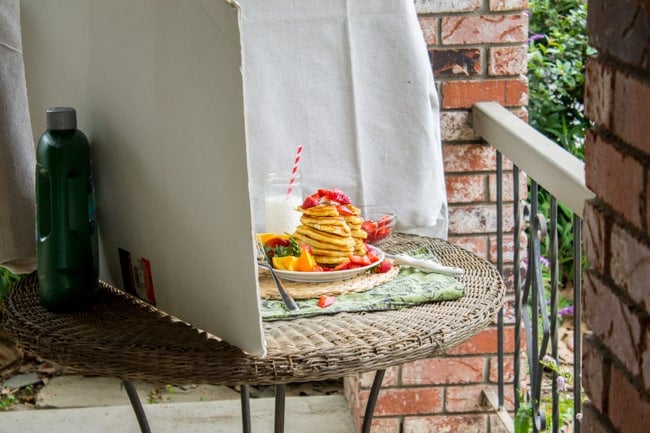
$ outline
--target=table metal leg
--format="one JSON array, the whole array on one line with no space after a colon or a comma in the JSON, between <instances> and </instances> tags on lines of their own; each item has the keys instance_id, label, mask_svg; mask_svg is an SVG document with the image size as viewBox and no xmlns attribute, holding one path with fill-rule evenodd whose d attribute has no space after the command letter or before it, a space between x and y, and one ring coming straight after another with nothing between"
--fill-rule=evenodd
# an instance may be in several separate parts
<instances>
[{"instance_id":1,"label":"table metal leg","mask_svg":"<svg viewBox=\"0 0 650 433\"><path fill-rule=\"evenodd\" d=\"M274 433L284 433L285 404L286 388L286 384L276 384L275 387L275 400Z\"/></svg>"},{"instance_id":2,"label":"table metal leg","mask_svg":"<svg viewBox=\"0 0 650 433\"><path fill-rule=\"evenodd\" d=\"M247 384L244 384L240 386L241 409L243 433L251 433L251 419L250 402L249 387Z\"/></svg>"},{"instance_id":3,"label":"table metal leg","mask_svg":"<svg viewBox=\"0 0 650 433\"><path fill-rule=\"evenodd\" d=\"M151 433L151 431L140 399L137 393L137 391L133 383L127 380L123 380L123 383L130 401L132 407L134 411L142 433Z\"/></svg>"},{"instance_id":4,"label":"table metal leg","mask_svg":"<svg viewBox=\"0 0 650 433\"><path fill-rule=\"evenodd\" d=\"M370 433L370 430L374 412L375 407L378 397L379 392L381 388L382 383L385 373L385 369L376 371L372 386L369 395L366 407L362 426L361 433Z\"/></svg>"}]
</instances>

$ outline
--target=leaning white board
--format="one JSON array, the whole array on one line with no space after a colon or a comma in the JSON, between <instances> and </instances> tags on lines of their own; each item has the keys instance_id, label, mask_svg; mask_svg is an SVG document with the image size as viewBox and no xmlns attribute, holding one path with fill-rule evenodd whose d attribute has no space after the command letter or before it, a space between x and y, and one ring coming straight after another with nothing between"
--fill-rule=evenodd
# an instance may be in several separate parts
<instances>
[{"instance_id":1,"label":"leaning white board","mask_svg":"<svg viewBox=\"0 0 650 433\"><path fill-rule=\"evenodd\" d=\"M45 108L52 106L71 106L77 109L78 127L88 135L92 147L101 247L101 279L119 287L132 288L144 297L153 290L158 307L255 355L265 354L252 237L253 228L245 136L241 49L237 6L225 0L111 0L21 0L24 57L33 134L38 138L44 130ZM130 261L130 271L120 264L120 250L123 265Z\"/></svg>"}]
</instances>

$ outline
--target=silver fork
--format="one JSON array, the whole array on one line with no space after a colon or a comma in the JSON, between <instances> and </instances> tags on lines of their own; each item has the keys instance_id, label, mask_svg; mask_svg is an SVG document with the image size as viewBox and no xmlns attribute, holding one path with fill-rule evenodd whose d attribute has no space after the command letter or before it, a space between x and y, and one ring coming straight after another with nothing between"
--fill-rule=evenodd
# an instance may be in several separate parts
<instances>
[{"instance_id":1,"label":"silver fork","mask_svg":"<svg viewBox=\"0 0 650 433\"><path fill-rule=\"evenodd\" d=\"M268 269L280 294L282 299L289 310L298 310L299 308L295 301L285 288L282 282L275 272L272 266L269 262L265 251L263 246L260 241L256 238L256 242L258 261L258 265Z\"/></svg>"}]
</instances>

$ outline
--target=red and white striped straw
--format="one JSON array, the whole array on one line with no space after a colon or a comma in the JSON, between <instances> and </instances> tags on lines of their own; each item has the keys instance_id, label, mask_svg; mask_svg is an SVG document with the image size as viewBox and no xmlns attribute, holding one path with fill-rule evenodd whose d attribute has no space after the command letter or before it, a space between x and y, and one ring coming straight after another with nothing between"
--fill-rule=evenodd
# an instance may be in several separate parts
<instances>
[{"instance_id":1,"label":"red and white striped straw","mask_svg":"<svg viewBox=\"0 0 650 433\"><path fill-rule=\"evenodd\" d=\"M297 151L291 173L287 194L287 198L291 196L293 187L298 169L300 161L303 148L300 144L297 149Z\"/></svg>"}]
</instances>

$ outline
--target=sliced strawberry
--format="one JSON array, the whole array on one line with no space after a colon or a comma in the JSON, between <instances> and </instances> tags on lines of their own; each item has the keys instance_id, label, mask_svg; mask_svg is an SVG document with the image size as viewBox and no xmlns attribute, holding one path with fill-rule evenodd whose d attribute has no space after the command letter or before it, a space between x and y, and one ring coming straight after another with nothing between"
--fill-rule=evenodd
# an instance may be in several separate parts
<instances>
[{"instance_id":1,"label":"sliced strawberry","mask_svg":"<svg viewBox=\"0 0 650 433\"><path fill-rule=\"evenodd\" d=\"M328 268L323 268L323 267L319 265L315 265L312 270L312 272L323 272Z\"/></svg>"},{"instance_id":2,"label":"sliced strawberry","mask_svg":"<svg viewBox=\"0 0 650 433\"><path fill-rule=\"evenodd\" d=\"M354 212L346 205L338 205L337 208L339 215L350 216L354 215Z\"/></svg>"},{"instance_id":3,"label":"sliced strawberry","mask_svg":"<svg viewBox=\"0 0 650 433\"><path fill-rule=\"evenodd\" d=\"M290 240L288 239L284 239L279 237L275 237L268 240L265 244L266 247L270 248L274 248L279 246L284 247L289 247L290 245Z\"/></svg>"},{"instance_id":4,"label":"sliced strawberry","mask_svg":"<svg viewBox=\"0 0 650 433\"><path fill-rule=\"evenodd\" d=\"M380 273L385 273L391 270L392 268L392 264L389 260L384 260L375 267L375 272Z\"/></svg>"},{"instance_id":5,"label":"sliced strawberry","mask_svg":"<svg viewBox=\"0 0 650 433\"><path fill-rule=\"evenodd\" d=\"M320 204L320 197L317 193L309 196L305 199L302 205L302 208L305 209L313 207Z\"/></svg>"},{"instance_id":6,"label":"sliced strawberry","mask_svg":"<svg viewBox=\"0 0 650 433\"><path fill-rule=\"evenodd\" d=\"M375 252L371 249L368 249L367 256L370 259L371 263L375 263L375 262L379 261L379 256L377 256Z\"/></svg>"},{"instance_id":7,"label":"sliced strawberry","mask_svg":"<svg viewBox=\"0 0 650 433\"><path fill-rule=\"evenodd\" d=\"M373 234L377 229L378 227L378 223L374 221L370 220L367 220L362 223L361 228L361 229L365 231L369 234Z\"/></svg>"},{"instance_id":8,"label":"sliced strawberry","mask_svg":"<svg viewBox=\"0 0 650 433\"><path fill-rule=\"evenodd\" d=\"M349 196L348 196L342 191L336 188L329 190L329 194L326 197L329 201L336 202L342 205L344 205L351 204L351 200Z\"/></svg>"},{"instance_id":9,"label":"sliced strawberry","mask_svg":"<svg viewBox=\"0 0 650 433\"><path fill-rule=\"evenodd\" d=\"M362 266L367 266L371 264L371 262L370 258L366 255L362 256L354 255L350 257L350 259L351 263L356 264Z\"/></svg>"},{"instance_id":10,"label":"sliced strawberry","mask_svg":"<svg viewBox=\"0 0 650 433\"><path fill-rule=\"evenodd\" d=\"M318 307L323 308L327 307L331 305L336 301L336 297L334 296L325 295L321 295L317 303Z\"/></svg>"},{"instance_id":11,"label":"sliced strawberry","mask_svg":"<svg viewBox=\"0 0 650 433\"><path fill-rule=\"evenodd\" d=\"M351 264L350 260L348 260L344 262L335 266L332 270L337 271L349 269L349 267Z\"/></svg>"}]
</instances>

